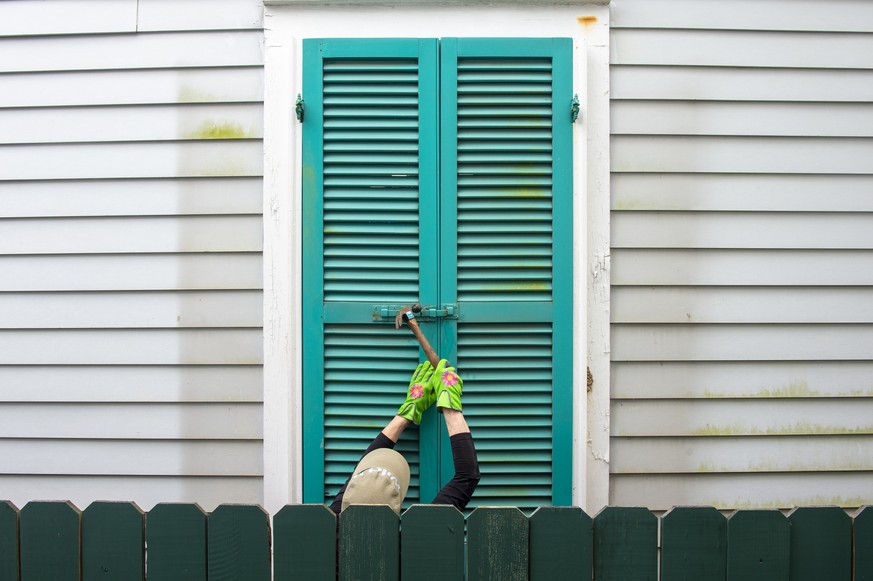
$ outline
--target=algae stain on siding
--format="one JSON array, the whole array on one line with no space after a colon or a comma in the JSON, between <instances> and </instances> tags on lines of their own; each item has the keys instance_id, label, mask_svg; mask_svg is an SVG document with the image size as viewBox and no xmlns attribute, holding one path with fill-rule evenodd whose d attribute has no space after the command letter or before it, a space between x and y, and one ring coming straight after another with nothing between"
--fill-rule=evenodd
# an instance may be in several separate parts
<instances>
[{"instance_id":1,"label":"algae stain on siding","mask_svg":"<svg viewBox=\"0 0 873 581\"><path fill-rule=\"evenodd\" d=\"M750 435L841 435L864 434L873 434L873 425L851 427L815 424L810 422L798 422L789 425L769 427L765 430L740 423L725 425L717 425L707 424L703 427L691 431L689 435L698 436L727 436Z\"/></svg>"},{"instance_id":2,"label":"algae stain on siding","mask_svg":"<svg viewBox=\"0 0 873 581\"><path fill-rule=\"evenodd\" d=\"M738 394L734 393L724 393L712 391L707 388L704 392L704 397L713 399L724 398L735 398L739 397L748 398L800 398L819 397L821 393L808 387L808 383L804 381L796 381L788 384L782 387L766 388L762 388L757 391Z\"/></svg>"},{"instance_id":3,"label":"algae stain on siding","mask_svg":"<svg viewBox=\"0 0 873 581\"><path fill-rule=\"evenodd\" d=\"M186 133L184 137L188 139L241 139L254 137L251 131L247 131L241 124L228 121L222 122L206 121L193 131Z\"/></svg>"}]
</instances>

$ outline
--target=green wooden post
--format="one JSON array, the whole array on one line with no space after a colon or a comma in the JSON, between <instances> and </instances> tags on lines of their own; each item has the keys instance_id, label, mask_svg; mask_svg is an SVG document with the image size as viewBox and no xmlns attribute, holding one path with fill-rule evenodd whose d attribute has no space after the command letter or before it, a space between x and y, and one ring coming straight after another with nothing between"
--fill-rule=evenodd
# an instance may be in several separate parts
<instances>
[{"instance_id":1,"label":"green wooden post","mask_svg":"<svg viewBox=\"0 0 873 581\"><path fill-rule=\"evenodd\" d=\"M867 506L861 508L855 515L853 519L854 565L854 576L855 581L873 581L873 506Z\"/></svg>"},{"instance_id":2,"label":"green wooden post","mask_svg":"<svg viewBox=\"0 0 873 581\"><path fill-rule=\"evenodd\" d=\"M728 563L727 567L728 581L786 581L789 577L789 560L790 524L786 517L778 510L738 510L728 520Z\"/></svg>"},{"instance_id":3,"label":"green wooden post","mask_svg":"<svg viewBox=\"0 0 873 581\"><path fill-rule=\"evenodd\" d=\"M270 537L269 516L262 507L255 505L224 504L220 506L207 517L207 531L208 579L212 581L269 581L271 572L270 559Z\"/></svg>"},{"instance_id":4,"label":"green wooden post","mask_svg":"<svg viewBox=\"0 0 873 581\"><path fill-rule=\"evenodd\" d=\"M152 508L146 516L147 566L147 581L206 581L206 565L207 549L206 544L207 520L206 513L196 504L161 503Z\"/></svg>"},{"instance_id":5,"label":"green wooden post","mask_svg":"<svg viewBox=\"0 0 873 581\"><path fill-rule=\"evenodd\" d=\"M337 522L335 514L326 506L322 504L311 505L289 505L282 508L273 518L274 580L279 581L302 579L314 581L336 581L336 559Z\"/></svg>"},{"instance_id":6,"label":"green wooden post","mask_svg":"<svg viewBox=\"0 0 873 581\"><path fill-rule=\"evenodd\" d=\"M339 519L339 581L394 581L399 579L399 517L390 507L383 505L352 505L341 513Z\"/></svg>"},{"instance_id":7,"label":"green wooden post","mask_svg":"<svg viewBox=\"0 0 873 581\"><path fill-rule=\"evenodd\" d=\"M593 563L593 521L580 507L540 507L529 517L530 537L530 581L567 580L576 579L590 581L592 577Z\"/></svg>"},{"instance_id":8,"label":"green wooden post","mask_svg":"<svg viewBox=\"0 0 873 581\"><path fill-rule=\"evenodd\" d=\"M791 511L788 517L790 524L790 581L815 581L825 579L832 581L851 581L852 543L852 520L842 508L835 507L798 507Z\"/></svg>"},{"instance_id":9,"label":"green wooden post","mask_svg":"<svg viewBox=\"0 0 873 581\"><path fill-rule=\"evenodd\" d=\"M116 502L94 502L82 512L82 565L84 581L93 581L106 579L140 581L144 578L144 514L134 503Z\"/></svg>"},{"instance_id":10,"label":"green wooden post","mask_svg":"<svg viewBox=\"0 0 873 581\"><path fill-rule=\"evenodd\" d=\"M658 520L647 508L637 507L606 507L594 518L594 560L595 578L599 581L613 580L618 581L655 580L658 574L657 563L657 550Z\"/></svg>"},{"instance_id":11,"label":"green wooden post","mask_svg":"<svg viewBox=\"0 0 873 581\"><path fill-rule=\"evenodd\" d=\"M506 581L519 581L528 579L529 563L529 520L519 509L512 507L481 507L475 509L467 518L468 566L468 581L488 581L494 579Z\"/></svg>"},{"instance_id":12,"label":"green wooden post","mask_svg":"<svg viewBox=\"0 0 873 581\"><path fill-rule=\"evenodd\" d=\"M414 505L404 512L401 519L401 578L405 581L463 581L465 568L464 549L464 538L465 526L463 514L454 507L446 505Z\"/></svg>"},{"instance_id":13,"label":"green wooden post","mask_svg":"<svg viewBox=\"0 0 873 581\"><path fill-rule=\"evenodd\" d=\"M71 502L38 501L29 503L22 508L20 514L21 581L76 581L81 579L80 555L81 551L80 531L81 513Z\"/></svg>"},{"instance_id":14,"label":"green wooden post","mask_svg":"<svg viewBox=\"0 0 873 581\"><path fill-rule=\"evenodd\" d=\"M17 507L9 501L0 501L0 579L14 581L19 580L19 513Z\"/></svg>"},{"instance_id":15,"label":"green wooden post","mask_svg":"<svg viewBox=\"0 0 873 581\"><path fill-rule=\"evenodd\" d=\"M713 507L676 507L665 514L661 521L661 581L683 580L692 581L724 581L726 576L727 558L727 518Z\"/></svg>"}]
</instances>

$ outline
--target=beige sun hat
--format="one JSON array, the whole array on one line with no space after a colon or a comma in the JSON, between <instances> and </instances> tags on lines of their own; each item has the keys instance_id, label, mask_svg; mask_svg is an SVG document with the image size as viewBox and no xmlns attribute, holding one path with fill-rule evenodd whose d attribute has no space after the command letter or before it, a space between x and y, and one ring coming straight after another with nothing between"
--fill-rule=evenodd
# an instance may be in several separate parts
<instances>
[{"instance_id":1,"label":"beige sun hat","mask_svg":"<svg viewBox=\"0 0 873 581\"><path fill-rule=\"evenodd\" d=\"M387 504L399 515L400 507L407 493L410 479L410 470L408 464L401 454L391 448L380 448L364 456L355 469L344 494L342 504L342 510L353 504Z\"/></svg>"}]
</instances>

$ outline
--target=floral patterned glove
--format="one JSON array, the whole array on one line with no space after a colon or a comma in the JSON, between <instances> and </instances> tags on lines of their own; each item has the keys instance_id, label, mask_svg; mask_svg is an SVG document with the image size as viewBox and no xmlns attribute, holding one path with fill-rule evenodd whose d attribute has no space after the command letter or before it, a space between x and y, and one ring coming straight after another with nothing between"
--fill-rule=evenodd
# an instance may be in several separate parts
<instances>
[{"instance_id":1,"label":"floral patterned glove","mask_svg":"<svg viewBox=\"0 0 873 581\"><path fill-rule=\"evenodd\" d=\"M461 395L463 387L463 381L446 359L442 359L439 363L433 374L431 381L433 391L436 393L436 403L438 411L442 412L442 408L450 408L462 412Z\"/></svg>"},{"instance_id":2,"label":"floral patterned glove","mask_svg":"<svg viewBox=\"0 0 873 581\"><path fill-rule=\"evenodd\" d=\"M422 362L413 373L410 381L406 400L397 412L397 415L412 421L417 425L420 424L423 412L431 406L436 399L436 394L433 388L433 378L435 370L429 362Z\"/></svg>"}]
</instances>

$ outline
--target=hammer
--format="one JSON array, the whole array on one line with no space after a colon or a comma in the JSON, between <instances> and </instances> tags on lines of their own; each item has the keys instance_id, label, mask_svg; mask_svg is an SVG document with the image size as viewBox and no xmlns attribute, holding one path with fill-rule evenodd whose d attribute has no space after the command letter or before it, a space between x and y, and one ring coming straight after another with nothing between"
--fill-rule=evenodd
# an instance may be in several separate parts
<instances>
[{"instance_id":1,"label":"hammer","mask_svg":"<svg viewBox=\"0 0 873 581\"><path fill-rule=\"evenodd\" d=\"M402 326L404 319L412 331L422 348L428 360L434 368L438 367L440 359L421 330L417 322L414 317L414 313L421 313L421 304L413 304L415 305L401 307L395 319L395 328L398 329Z\"/></svg>"}]
</instances>

